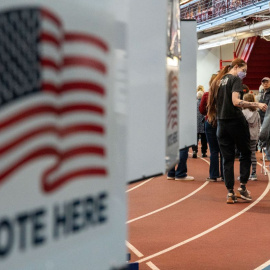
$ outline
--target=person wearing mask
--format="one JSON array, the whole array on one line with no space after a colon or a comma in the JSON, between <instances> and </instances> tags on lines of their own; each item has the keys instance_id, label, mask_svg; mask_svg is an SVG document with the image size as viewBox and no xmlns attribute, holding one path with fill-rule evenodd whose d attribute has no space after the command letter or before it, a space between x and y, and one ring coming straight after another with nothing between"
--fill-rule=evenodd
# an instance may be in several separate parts
<instances>
[{"instance_id":1,"label":"person wearing mask","mask_svg":"<svg viewBox=\"0 0 270 270\"><path fill-rule=\"evenodd\" d=\"M217 121L217 136L220 148L223 158L224 180L228 192L227 197L227 203L230 204L237 202L237 198L249 201L253 200L250 193L246 187L250 174L251 161L250 136L248 124L242 112L242 108L258 108L263 111L266 111L267 105L263 103L251 102L245 101L240 99L240 95L242 90L242 79L246 76L247 70L247 64L244 60L237 58L229 65L224 67L219 73L212 83L209 94L208 105L208 121L211 123ZM234 188L235 181L234 176L235 144L241 153L240 160L240 185L235 195Z\"/></svg>"},{"instance_id":2,"label":"person wearing mask","mask_svg":"<svg viewBox=\"0 0 270 270\"><path fill-rule=\"evenodd\" d=\"M262 84L263 89L263 93L262 93L259 101L260 103L264 103L268 105L269 105L270 97L270 78L268 77L264 77L261 82ZM265 113L264 111L260 110L259 111L259 112L261 120L261 124L262 124L264 119Z\"/></svg>"}]
</instances>

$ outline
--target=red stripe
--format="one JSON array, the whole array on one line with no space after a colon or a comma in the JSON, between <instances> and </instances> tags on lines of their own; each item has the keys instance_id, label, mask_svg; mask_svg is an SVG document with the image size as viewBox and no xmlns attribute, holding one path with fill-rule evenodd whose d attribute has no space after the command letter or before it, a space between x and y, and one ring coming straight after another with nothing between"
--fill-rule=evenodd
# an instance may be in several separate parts
<instances>
[{"instance_id":1,"label":"red stripe","mask_svg":"<svg viewBox=\"0 0 270 270\"><path fill-rule=\"evenodd\" d=\"M170 108L168 114L169 117L173 112L177 111L177 107L175 106L174 106Z\"/></svg>"},{"instance_id":2,"label":"red stripe","mask_svg":"<svg viewBox=\"0 0 270 270\"><path fill-rule=\"evenodd\" d=\"M32 107L14 114L11 116L6 120L2 122L0 122L0 130L3 131L3 129L8 127L9 126L31 117L36 117L37 115L48 114L60 115L71 112L79 112L83 111L92 112L102 115L104 115L104 111L103 107L97 105L91 104L86 104L80 103L78 104L74 103L69 105L61 107L56 107L52 105L41 105Z\"/></svg>"},{"instance_id":3,"label":"red stripe","mask_svg":"<svg viewBox=\"0 0 270 270\"><path fill-rule=\"evenodd\" d=\"M105 91L104 87L98 84L90 82L84 81L71 81L73 82L64 83L61 88L61 93L64 92L71 91L77 89L93 92L99 94L103 96L105 95Z\"/></svg>"},{"instance_id":4,"label":"red stripe","mask_svg":"<svg viewBox=\"0 0 270 270\"><path fill-rule=\"evenodd\" d=\"M59 86L58 86L55 84L47 82L43 82L41 88L44 91L55 94L59 94L60 90L59 91Z\"/></svg>"},{"instance_id":5,"label":"red stripe","mask_svg":"<svg viewBox=\"0 0 270 270\"><path fill-rule=\"evenodd\" d=\"M64 35L65 41L72 42L79 42L88 43L92 45L94 45L99 48L106 52L108 52L108 45L100 38L89 34L81 33L80 33L69 32Z\"/></svg>"},{"instance_id":6,"label":"red stripe","mask_svg":"<svg viewBox=\"0 0 270 270\"><path fill-rule=\"evenodd\" d=\"M55 24L60 28L62 27L62 24L59 18L54 14L48 10L43 8L41 10L41 14L43 18L45 18L49 20Z\"/></svg>"},{"instance_id":7,"label":"red stripe","mask_svg":"<svg viewBox=\"0 0 270 270\"><path fill-rule=\"evenodd\" d=\"M42 181L43 190L48 193L54 191L63 185L72 180L75 178L77 179L81 177L96 177L100 176L104 177L108 175L106 168L100 167L91 168L87 167L88 168L80 168L77 170L73 170L72 172L62 175L62 176L55 179L51 182L47 181L47 178L49 173L44 174Z\"/></svg>"},{"instance_id":8,"label":"red stripe","mask_svg":"<svg viewBox=\"0 0 270 270\"><path fill-rule=\"evenodd\" d=\"M104 87L98 84L90 82L84 81L86 82L80 81L70 81L72 82L65 83L61 86L57 86L56 84L49 82L43 82L42 85L42 90L50 93L57 94L61 94L65 92L69 92L71 91L78 90L86 92L98 94L102 96L106 95L105 94L105 90Z\"/></svg>"},{"instance_id":9,"label":"red stripe","mask_svg":"<svg viewBox=\"0 0 270 270\"><path fill-rule=\"evenodd\" d=\"M172 129L177 126L178 126L178 123L177 122L173 122L172 127Z\"/></svg>"},{"instance_id":10,"label":"red stripe","mask_svg":"<svg viewBox=\"0 0 270 270\"><path fill-rule=\"evenodd\" d=\"M45 58L41 58L40 61L42 67L54 69L55 71L59 71L60 69L60 64L55 61L51 59Z\"/></svg>"},{"instance_id":11,"label":"red stripe","mask_svg":"<svg viewBox=\"0 0 270 270\"><path fill-rule=\"evenodd\" d=\"M74 66L78 67L79 66L88 68L92 68L104 74L108 73L107 72L106 66L101 62L93 58L85 57L74 56L70 56L68 57L64 57L63 66L66 67L70 67Z\"/></svg>"},{"instance_id":12,"label":"red stripe","mask_svg":"<svg viewBox=\"0 0 270 270\"><path fill-rule=\"evenodd\" d=\"M177 106L177 100L171 100L169 104L168 105L168 109L169 109L173 106Z\"/></svg>"},{"instance_id":13,"label":"red stripe","mask_svg":"<svg viewBox=\"0 0 270 270\"><path fill-rule=\"evenodd\" d=\"M37 128L29 131L21 135L14 139L10 142L5 144L4 146L0 147L0 155L2 155L11 150L19 146L27 141L28 141L45 134L52 134L57 135L60 137L65 137L78 133L96 133L102 135L104 135L105 132L103 126L95 124L78 124L70 126L60 129L56 126L50 125Z\"/></svg>"},{"instance_id":14,"label":"red stripe","mask_svg":"<svg viewBox=\"0 0 270 270\"><path fill-rule=\"evenodd\" d=\"M94 154L98 155L103 156L105 155L105 151L102 147L90 146L82 146L79 148L75 148L66 152L66 153L61 154L55 147L49 146L48 146L35 150L19 160L14 164L0 174L0 183L3 183L7 178L9 176L25 164L30 162L36 159L41 157L52 156L57 156L59 159L57 164L50 169L43 175L42 182L44 189L44 191L48 192L52 191L62 185L67 181L71 180L73 178L87 175L89 176L100 175L105 176L107 173L105 168L99 169L101 168L93 168L81 169L77 171L74 171L63 176L53 181L53 183L48 183L47 177L60 166L62 161L71 157L75 156L88 154L92 155Z\"/></svg>"},{"instance_id":15,"label":"red stripe","mask_svg":"<svg viewBox=\"0 0 270 270\"><path fill-rule=\"evenodd\" d=\"M177 92L174 91L171 95L171 100L173 98L177 98L178 94L177 96Z\"/></svg>"},{"instance_id":16,"label":"red stripe","mask_svg":"<svg viewBox=\"0 0 270 270\"><path fill-rule=\"evenodd\" d=\"M0 174L0 183L2 183L6 178L7 177L15 171L24 165L24 164L29 162L40 157L44 157L43 158L49 155L58 155L58 151L54 147L48 146L36 150L31 153L30 153L18 161L10 167L1 173Z\"/></svg>"},{"instance_id":17,"label":"red stripe","mask_svg":"<svg viewBox=\"0 0 270 270\"><path fill-rule=\"evenodd\" d=\"M43 42L50 43L54 45L59 48L61 45L61 41L53 35L49 33L45 32L42 32L40 36L40 40Z\"/></svg>"}]
</instances>

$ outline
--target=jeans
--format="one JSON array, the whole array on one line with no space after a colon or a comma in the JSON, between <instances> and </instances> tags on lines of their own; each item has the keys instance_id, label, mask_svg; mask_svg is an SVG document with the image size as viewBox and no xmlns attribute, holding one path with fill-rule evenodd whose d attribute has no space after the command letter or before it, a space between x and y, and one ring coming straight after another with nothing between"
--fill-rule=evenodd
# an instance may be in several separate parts
<instances>
[{"instance_id":1,"label":"jeans","mask_svg":"<svg viewBox=\"0 0 270 270\"><path fill-rule=\"evenodd\" d=\"M235 149L235 145L236 145L241 154L239 159L240 163L240 183L246 184L248 181L250 173L251 159L250 140L250 136L248 124L243 114L242 118L232 119L226 119L218 120L217 136L221 152L223 156L223 162L224 176L225 184L228 190L232 190L234 186L234 171Z\"/></svg>"},{"instance_id":2,"label":"jeans","mask_svg":"<svg viewBox=\"0 0 270 270\"><path fill-rule=\"evenodd\" d=\"M192 145L192 150L196 152L197 154L198 150L198 144L200 137L201 139L201 152L202 154L206 154L207 150L207 143L206 134L204 133L197 133L197 145L193 146Z\"/></svg>"},{"instance_id":3,"label":"jeans","mask_svg":"<svg viewBox=\"0 0 270 270\"><path fill-rule=\"evenodd\" d=\"M176 171L174 166L172 169L168 172L168 177L170 177L183 178L187 176L187 166L188 152L189 148L185 148L178 151L180 151L180 156L178 165Z\"/></svg>"},{"instance_id":4,"label":"jeans","mask_svg":"<svg viewBox=\"0 0 270 270\"><path fill-rule=\"evenodd\" d=\"M205 132L209 146L210 150L210 161L209 176L211 179L221 177L219 176L223 177L223 163L222 165L223 160L222 155L220 152L220 150L217 138L216 131L217 133L217 128L212 126L207 120L205 123ZM219 158L219 153L220 155L220 161Z\"/></svg>"}]
</instances>

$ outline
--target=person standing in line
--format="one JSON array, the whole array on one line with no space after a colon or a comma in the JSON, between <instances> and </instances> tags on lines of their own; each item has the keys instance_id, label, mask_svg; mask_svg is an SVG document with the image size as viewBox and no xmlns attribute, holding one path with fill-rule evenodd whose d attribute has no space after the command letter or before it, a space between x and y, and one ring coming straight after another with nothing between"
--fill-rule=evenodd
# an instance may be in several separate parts
<instances>
[{"instance_id":1,"label":"person standing in line","mask_svg":"<svg viewBox=\"0 0 270 270\"><path fill-rule=\"evenodd\" d=\"M263 93L262 93L259 101L260 103L264 103L268 105L269 105L270 97L270 78L268 77L264 77L261 82L263 87ZM264 111L260 110L259 111L259 112L261 120L261 124L262 124L264 119L265 113Z\"/></svg>"},{"instance_id":2,"label":"person standing in line","mask_svg":"<svg viewBox=\"0 0 270 270\"><path fill-rule=\"evenodd\" d=\"M267 105L263 103L251 102L245 101L240 99L240 94L242 90L242 79L246 76L247 70L247 65L245 61L239 58L237 58L229 65L222 69L212 83L208 101L208 119L210 123L217 121L217 136L220 148L223 158L224 177L225 185L228 191L227 198L227 203L230 204L237 202L237 197L251 202L252 198L246 187L250 173L251 161L250 138L249 128L246 120L242 112L241 108L258 108L263 111L266 111ZM241 153L240 160L240 187L237 189L236 196L234 192L234 172L235 150L235 144Z\"/></svg>"},{"instance_id":3,"label":"person standing in line","mask_svg":"<svg viewBox=\"0 0 270 270\"><path fill-rule=\"evenodd\" d=\"M217 136L216 137L217 128L216 123L211 124L208 122L207 109L207 102L209 94L209 92L205 92L201 100L200 104L199 109L202 115L205 115L205 132L210 151L210 162L209 173L209 177L206 178L207 181L216 182L220 176L223 181L223 172L222 157L218 143ZM209 82L209 88L217 75L217 74L213 74Z\"/></svg>"},{"instance_id":4,"label":"person standing in line","mask_svg":"<svg viewBox=\"0 0 270 270\"><path fill-rule=\"evenodd\" d=\"M263 123L261 127L261 129L259 137L260 143L264 146L262 147L266 147L266 157L269 161L270 159L270 106L268 106L267 111L266 111Z\"/></svg>"},{"instance_id":5,"label":"person standing in line","mask_svg":"<svg viewBox=\"0 0 270 270\"><path fill-rule=\"evenodd\" d=\"M249 178L249 180L256 181L257 179L256 171L257 165L256 152L256 148L258 141L261 125L259 112L253 107L249 107L251 108L246 108L241 111L244 115L249 125L250 137L251 158L252 166L252 172ZM245 94L243 98L244 101L252 102L256 102L253 94Z\"/></svg>"},{"instance_id":6,"label":"person standing in line","mask_svg":"<svg viewBox=\"0 0 270 270\"><path fill-rule=\"evenodd\" d=\"M197 90L197 92L201 91L204 92L204 86L202 85L198 85Z\"/></svg>"},{"instance_id":7,"label":"person standing in line","mask_svg":"<svg viewBox=\"0 0 270 270\"><path fill-rule=\"evenodd\" d=\"M202 157L207 157L207 153L206 155L207 149L207 141L205 133L204 124L204 116L200 113L199 108L201 101L201 99L204 93L203 91L198 91L197 94L197 145L193 146L192 145L193 154L192 158L197 158L199 140L201 140L201 151Z\"/></svg>"},{"instance_id":8,"label":"person standing in line","mask_svg":"<svg viewBox=\"0 0 270 270\"><path fill-rule=\"evenodd\" d=\"M178 180L193 181L194 179L194 177L192 176L188 176L187 173L187 165L188 153L189 147L178 150L180 151L180 156L178 165L176 171L174 166L168 173L167 176L168 181L169 180Z\"/></svg>"}]
</instances>

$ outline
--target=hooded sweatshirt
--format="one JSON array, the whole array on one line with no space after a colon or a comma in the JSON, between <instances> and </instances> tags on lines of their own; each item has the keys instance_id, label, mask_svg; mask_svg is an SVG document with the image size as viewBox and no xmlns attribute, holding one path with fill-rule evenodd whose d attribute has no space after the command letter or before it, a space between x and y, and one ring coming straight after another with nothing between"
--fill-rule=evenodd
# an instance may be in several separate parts
<instances>
[{"instance_id":1,"label":"hooded sweatshirt","mask_svg":"<svg viewBox=\"0 0 270 270\"><path fill-rule=\"evenodd\" d=\"M250 136L250 140L254 140L258 141L260 130L261 124L260 120L260 116L257 110L256 111L252 111L247 108L245 109L242 110L242 111L249 125Z\"/></svg>"}]
</instances>

